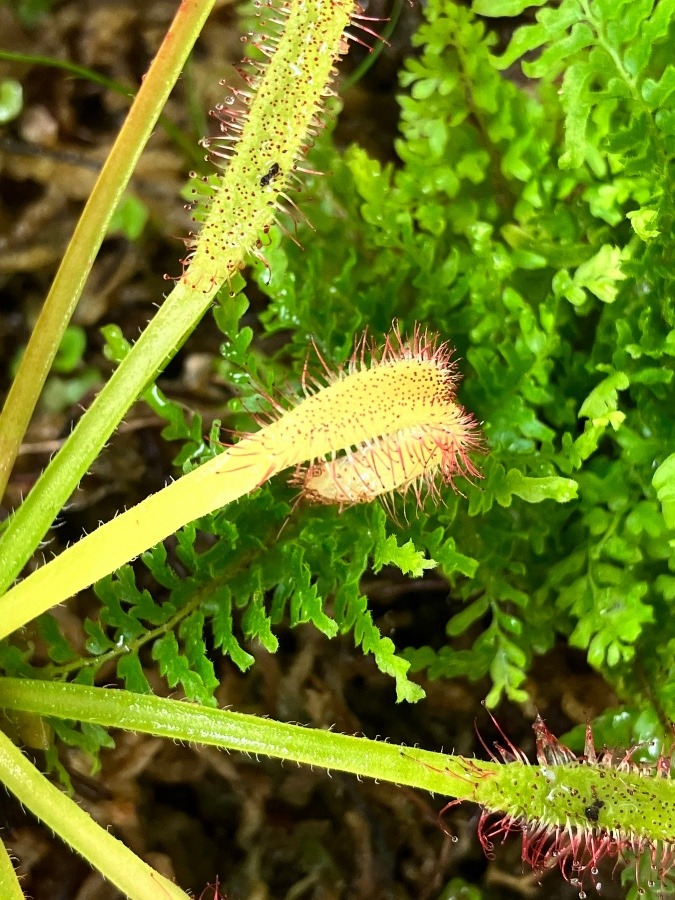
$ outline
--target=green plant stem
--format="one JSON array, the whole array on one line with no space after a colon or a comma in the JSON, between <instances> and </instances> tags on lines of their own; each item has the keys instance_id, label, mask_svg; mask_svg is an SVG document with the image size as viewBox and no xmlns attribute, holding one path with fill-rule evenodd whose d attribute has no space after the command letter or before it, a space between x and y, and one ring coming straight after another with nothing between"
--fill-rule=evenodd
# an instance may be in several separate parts
<instances>
[{"instance_id":1,"label":"green plant stem","mask_svg":"<svg viewBox=\"0 0 675 900\"><path fill-rule=\"evenodd\" d=\"M21 442L65 330L81 294L112 215L116 208L151 132L213 5L214 0L185 0L180 5L170 28L144 80L77 225L27 346L0 417L0 497L4 492ZM24 544L19 570L27 558ZM59 508L76 485L71 484ZM35 532L31 530L29 539L34 540Z\"/></svg>"},{"instance_id":2,"label":"green plant stem","mask_svg":"<svg viewBox=\"0 0 675 900\"><path fill-rule=\"evenodd\" d=\"M0 590L6 589L21 569L76 485L88 469L108 437L116 427L136 397L154 378L173 348L177 348L200 315L206 311L216 287L207 295L190 292L183 282L179 282L130 352L83 416L67 441L42 475L27 498L15 513L0 540Z\"/></svg>"},{"instance_id":3,"label":"green plant stem","mask_svg":"<svg viewBox=\"0 0 675 900\"><path fill-rule=\"evenodd\" d=\"M0 896L5 900L24 900L24 895L22 890L8 851L3 842L0 842Z\"/></svg>"},{"instance_id":4,"label":"green plant stem","mask_svg":"<svg viewBox=\"0 0 675 900\"><path fill-rule=\"evenodd\" d=\"M259 754L407 785L458 798L472 798L476 782L499 769L499 764L472 760L468 769L464 759L438 753L284 723L226 710L219 710L158 697L133 694L125 691L79 685L6 678L0 680L0 707L115 727L185 741L191 741L246 753Z\"/></svg>"},{"instance_id":5,"label":"green plant stem","mask_svg":"<svg viewBox=\"0 0 675 900\"><path fill-rule=\"evenodd\" d=\"M241 268L248 254L256 251L260 237L276 220L275 195L290 182L295 161L303 155L308 132L315 126L326 88L331 79L334 61L345 48L342 33L352 13L351 4L322 0L290 3L285 29L253 96L235 154L214 190L207 216L195 242L189 265L161 308L84 416L13 518L0 539L0 591L6 590L39 544L54 519L129 407L155 377L205 312L219 287ZM269 159L260 149L270 134L276 135L275 155L282 174L272 187L261 185L261 176L269 167ZM28 619L20 614L14 621L24 622Z\"/></svg>"},{"instance_id":6,"label":"green plant stem","mask_svg":"<svg viewBox=\"0 0 675 900\"><path fill-rule=\"evenodd\" d=\"M136 506L106 523L29 576L0 598L0 638L7 635L47 609L109 573L186 524L252 491L276 470L273 460L255 440L245 440L174 482Z\"/></svg>"},{"instance_id":7,"label":"green plant stem","mask_svg":"<svg viewBox=\"0 0 675 900\"><path fill-rule=\"evenodd\" d=\"M403 358L394 364L364 368L337 379L280 414L277 419L127 511L104 524L21 581L0 598L0 639L37 616L108 574L185 525L249 493L283 469L334 454L367 441L423 428L428 421L437 421L441 411L455 427L460 410L450 398L441 405L436 390L443 382L443 373L430 361ZM389 474L409 481L411 463L396 466L392 454ZM427 452L410 456L412 460L428 466L429 457ZM117 370L118 375L134 353L133 349Z\"/></svg>"},{"instance_id":8,"label":"green plant stem","mask_svg":"<svg viewBox=\"0 0 675 900\"><path fill-rule=\"evenodd\" d=\"M141 860L121 842L100 826L72 800L43 776L4 733L0 731L0 779L21 803L101 872L110 881L129 897L139 900L188 900L188 895ZM13 895L2 893L3 900Z\"/></svg>"}]
</instances>

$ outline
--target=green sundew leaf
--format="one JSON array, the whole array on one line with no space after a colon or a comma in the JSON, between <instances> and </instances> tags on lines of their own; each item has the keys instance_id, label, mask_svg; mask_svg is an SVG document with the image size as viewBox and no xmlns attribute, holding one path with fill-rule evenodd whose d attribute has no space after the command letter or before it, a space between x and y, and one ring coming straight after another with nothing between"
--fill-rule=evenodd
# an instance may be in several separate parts
<instances>
[{"instance_id":1,"label":"green sundew leaf","mask_svg":"<svg viewBox=\"0 0 675 900\"><path fill-rule=\"evenodd\" d=\"M578 484L574 480L557 476L537 477L530 477L523 475L518 469L510 469L506 477L506 488L509 493L509 502L501 505L510 505L510 496L515 495L529 503L539 503L545 500L553 500L558 503L565 503L577 498Z\"/></svg>"},{"instance_id":2,"label":"green sundew leaf","mask_svg":"<svg viewBox=\"0 0 675 900\"><path fill-rule=\"evenodd\" d=\"M668 528L675 528L675 452L664 460L654 473L652 480L652 484L657 493L657 496L660 503L664 519Z\"/></svg>"},{"instance_id":3,"label":"green sundew leaf","mask_svg":"<svg viewBox=\"0 0 675 900\"><path fill-rule=\"evenodd\" d=\"M373 558L373 570L376 574L386 565L396 565L403 574L407 574L415 578L420 578L425 570L435 568L437 564L434 560L427 559L423 551L417 550L411 540L399 547L395 535L390 535L386 540L377 542Z\"/></svg>"},{"instance_id":4,"label":"green sundew leaf","mask_svg":"<svg viewBox=\"0 0 675 900\"><path fill-rule=\"evenodd\" d=\"M594 425L613 424L611 417L618 409L618 392L628 389L630 382L628 376L622 372L614 372L602 380L591 392L582 404L578 414L579 418L589 418Z\"/></svg>"},{"instance_id":5,"label":"green sundew leaf","mask_svg":"<svg viewBox=\"0 0 675 900\"><path fill-rule=\"evenodd\" d=\"M121 656L117 662L117 674L124 682L126 689L134 693L145 694L152 693L150 685L144 673L139 659L137 655L132 653Z\"/></svg>"},{"instance_id":6,"label":"green sundew leaf","mask_svg":"<svg viewBox=\"0 0 675 900\"><path fill-rule=\"evenodd\" d=\"M475 14L487 17L510 17L520 15L525 9L536 6L542 6L547 0L473 0L472 9Z\"/></svg>"},{"instance_id":7,"label":"green sundew leaf","mask_svg":"<svg viewBox=\"0 0 675 900\"><path fill-rule=\"evenodd\" d=\"M483 595L463 610L452 617L446 625L446 632L448 636L455 637L462 633L472 624L484 615L490 607L490 602L487 596Z\"/></svg>"}]
</instances>

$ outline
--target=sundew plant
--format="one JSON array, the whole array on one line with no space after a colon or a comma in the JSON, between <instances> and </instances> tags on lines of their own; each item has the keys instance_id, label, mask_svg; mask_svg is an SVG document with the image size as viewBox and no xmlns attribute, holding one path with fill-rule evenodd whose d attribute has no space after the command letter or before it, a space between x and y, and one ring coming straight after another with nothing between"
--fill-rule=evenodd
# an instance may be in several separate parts
<instances>
[{"instance_id":1,"label":"sundew plant","mask_svg":"<svg viewBox=\"0 0 675 900\"><path fill-rule=\"evenodd\" d=\"M77 747L96 759L119 728L261 754L432 790L454 804L469 799L481 808L477 840L488 853L513 830L522 836L522 861L541 875L555 866L581 897L600 888L620 863L629 896L657 897L671 892L675 851L675 793L670 776L675 697L675 222L672 181L675 134L675 0L562 0L558 3L475 0L472 9L447 0L429 0L400 77L400 119L395 162L375 160L360 146L337 147L324 107L337 113L335 64L351 37L369 41L378 25L344 0L264 3L247 38L255 56L214 113L215 134L205 140L212 170L187 188L196 219L180 275L138 343L131 348L113 323L103 332L116 372L0 537L1 702L10 724L0 739L0 776L21 801L131 898L186 897L182 887L156 873L92 820L24 758L18 744L43 750L46 770L69 789L63 746ZM508 700L534 719L533 667L559 647L573 648L619 701L570 750L535 718L536 766L503 733L487 761L397 746L217 709L223 661L252 678L262 651L277 653L281 634L303 625L348 641L390 681L401 717L437 682L481 685L489 710ZM17 578L82 476L138 395L166 422L165 437L183 442L171 484ZM167 399L153 381L205 312L222 333L223 351L216 370L237 394L206 436L201 418ZM386 568L412 581L438 576L449 598L442 629L407 642L381 628L363 586ZM62 632L49 609L94 585L78 642ZM6 854L2 897L22 897ZM451 857L435 896L453 897ZM265 298L252 326L248 294ZM221 890L235 891L221 870Z\"/></svg>"}]
</instances>

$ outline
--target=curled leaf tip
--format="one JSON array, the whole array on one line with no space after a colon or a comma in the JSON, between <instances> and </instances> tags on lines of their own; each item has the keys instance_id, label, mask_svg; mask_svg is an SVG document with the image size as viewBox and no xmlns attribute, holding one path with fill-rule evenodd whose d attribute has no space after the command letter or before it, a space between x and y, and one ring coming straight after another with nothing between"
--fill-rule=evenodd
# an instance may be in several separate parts
<instances>
[{"instance_id":1,"label":"curled leaf tip","mask_svg":"<svg viewBox=\"0 0 675 900\"><path fill-rule=\"evenodd\" d=\"M480 477L468 453L482 449L477 423L455 400L459 377L449 344L417 325L410 337L403 337L395 323L381 348L365 335L357 341L353 354L345 368L334 373L324 364L324 378L330 383L324 390L334 437L329 459L319 458L297 469L292 481L311 502L345 506L381 498L386 501L395 493L412 492L419 504L430 494L437 499L441 483L455 486L456 476Z\"/></svg>"}]
</instances>

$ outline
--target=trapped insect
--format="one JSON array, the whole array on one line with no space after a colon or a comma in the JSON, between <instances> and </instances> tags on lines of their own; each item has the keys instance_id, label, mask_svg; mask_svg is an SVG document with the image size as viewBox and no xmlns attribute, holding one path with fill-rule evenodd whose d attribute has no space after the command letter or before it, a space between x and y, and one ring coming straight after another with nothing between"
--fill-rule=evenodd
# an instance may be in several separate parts
<instances>
[{"instance_id":1,"label":"trapped insect","mask_svg":"<svg viewBox=\"0 0 675 900\"><path fill-rule=\"evenodd\" d=\"M260 186L264 187L271 183L270 182L280 174L280 167L278 163L274 162L270 167L267 173L261 177L260 182Z\"/></svg>"}]
</instances>

